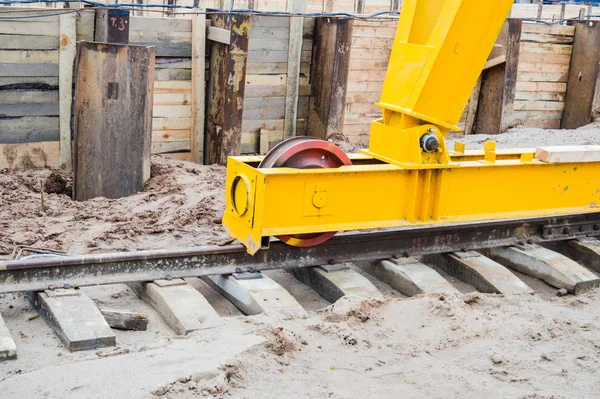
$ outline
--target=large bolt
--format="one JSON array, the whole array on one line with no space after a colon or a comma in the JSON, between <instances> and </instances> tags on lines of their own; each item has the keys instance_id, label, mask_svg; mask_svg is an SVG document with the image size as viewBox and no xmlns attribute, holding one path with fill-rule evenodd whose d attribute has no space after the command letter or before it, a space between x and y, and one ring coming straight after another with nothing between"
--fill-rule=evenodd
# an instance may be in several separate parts
<instances>
[{"instance_id":1,"label":"large bolt","mask_svg":"<svg viewBox=\"0 0 600 399\"><path fill-rule=\"evenodd\" d=\"M426 134L421 137L420 142L420 143L422 150L429 153L434 152L438 150L440 144L438 139L435 135L431 134Z\"/></svg>"}]
</instances>

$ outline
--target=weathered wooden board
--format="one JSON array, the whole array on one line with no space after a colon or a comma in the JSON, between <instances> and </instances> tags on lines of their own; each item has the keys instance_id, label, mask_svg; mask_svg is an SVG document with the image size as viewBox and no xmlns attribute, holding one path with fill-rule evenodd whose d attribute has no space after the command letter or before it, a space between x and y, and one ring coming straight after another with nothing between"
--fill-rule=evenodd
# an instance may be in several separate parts
<instances>
[{"instance_id":1,"label":"weathered wooden board","mask_svg":"<svg viewBox=\"0 0 600 399\"><path fill-rule=\"evenodd\" d=\"M0 104L0 118L24 116L59 116L59 106L57 101L53 103L28 103L6 104Z\"/></svg>"},{"instance_id":2,"label":"weathered wooden board","mask_svg":"<svg viewBox=\"0 0 600 399\"><path fill-rule=\"evenodd\" d=\"M58 64L39 63L27 63L23 64L13 63L0 63L0 77L55 77L59 76L59 69Z\"/></svg>"},{"instance_id":3,"label":"weathered wooden board","mask_svg":"<svg viewBox=\"0 0 600 399\"><path fill-rule=\"evenodd\" d=\"M117 198L130 195L142 190L143 184L150 174L151 128L152 97L154 64L154 49L146 47L85 42L79 42L78 47L78 62L75 111L74 199L83 200L100 196L111 198Z\"/></svg>"},{"instance_id":4,"label":"weathered wooden board","mask_svg":"<svg viewBox=\"0 0 600 399\"><path fill-rule=\"evenodd\" d=\"M57 50L0 50L0 63L30 63L39 64L43 63L58 64L59 60L59 55Z\"/></svg>"},{"instance_id":5,"label":"weathered wooden board","mask_svg":"<svg viewBox=\"0 0 600 399\"><path fill-rule=\"evenodd\" d=\"M54 50L58 48L58 34L55 36L23 35L0 35L0 41L2 49L7 50Z\"/></svg>"},{"instance_id":6,"label":"weathered wooden board","mask_svg":"<svg viewBox=\"0 0 600 399\"><path fill-rule=\"evenodd\" d=\"M23 144L25 143L15 144L0 144L0 170L5 169L20 169L53 168L57 167L59 159L59 141L45 142Z\"/></svg>"},{"instance_id":7,"label":"weathered wooden board","mask_svg":"<svg viewBox=\"0 0 600 399\"><path fill-rule=\"evenodd\" d=\"M233 16L221 14L215 14L210 17L212 26L231 31L230 45L215 42L211 44L210 71L207 98L208 107L207 114L205 149L204 154L206 164L225 164L228 156L241 154L241 131L246 72L249 36L250 32L250 21L248 16L237 15Z\"/></svg>"},{"instance_id":8,"label":"weathered wooden board","mask_svg":"<svg viewBox=\"0 0 600 399\"><path fill-rule=\"evenodd\" d=\"M574 129L585 125L591 122L593 113L599 110L593 110L594 100L600 89L597 85L600 78L600 22L577 22L575 26L575 37L566 94L564 114L562 120L561 127L567 129Z\"/></svg>"}]
</instances>

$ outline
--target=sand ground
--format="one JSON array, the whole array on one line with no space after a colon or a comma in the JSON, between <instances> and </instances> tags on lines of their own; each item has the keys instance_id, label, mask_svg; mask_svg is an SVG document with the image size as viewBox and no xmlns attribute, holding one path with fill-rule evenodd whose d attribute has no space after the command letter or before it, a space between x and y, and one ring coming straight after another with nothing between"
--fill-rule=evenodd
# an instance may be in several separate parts
<instances>
[{"instance_id":1,"label":"sand ground","mask_svg":"<svg viewBox=\"0 0 600 399\"><path fill-rule=\"evenodd\" d=\"M538 281L518 275L537 291L537 295L509 297L479 294L471 287L446 276L463 293L459 295L435 295L404 298L384 283L371 279L387 298L382 301L346 297L332 305L284 271L272 271L267 273L294 295L309 314L302 316L272 314L247 317L197 278L188 281L201 291L221 316L221 325L178 338L164 323L158 314L123 284L82 289L101 306L145 312L150 320L147 332L117 331L117 348L69 353L21 294L0 294L0 311L18 346L18 360L0 363L0 398L97 398L116 397L139 398L163 397L168 398L455 398L600 398L600 292L556 298L555 290ZM62 173L46 171L0 172L0 259L9 259L16 244L43 247L75 254L181 247L226 243L228 238L219 222L224 208L224 167L203 167L154 157L152 175L143 192L121 200L96 199L77 204L69 199L70 177ZM547 131L539 129L514 129L503 135L476 135L463 138L469 149L481 148L485 140L496 139L500 148L566 144L600 144L600 127L592 125L573 131ZM40 184L43 179L46 190L42 209Z\"/></svg>"}]
</instances>

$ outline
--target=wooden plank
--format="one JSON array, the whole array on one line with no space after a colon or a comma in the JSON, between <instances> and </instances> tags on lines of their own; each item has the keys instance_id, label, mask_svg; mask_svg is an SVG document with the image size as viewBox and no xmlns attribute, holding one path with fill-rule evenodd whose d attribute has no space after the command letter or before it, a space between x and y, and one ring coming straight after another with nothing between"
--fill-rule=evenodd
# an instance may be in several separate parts
<instances>
[{"instance_id":1,"label":"wooden plank","mask_svg":"<svg viewBox=\"0 0 600 399\"><path fill-rule=\"evenodd\" d=\"M0 77L54 77L59 76L59 68L58 64L38 63L17 64L13 63L0 63Z\"/></svg>"},{"instance_id":2,"label":"wooden plank","mask_svg":"<svg viewBox=\"0 0 600 399\"><path fill-rule=\"evenodd\" d=\"M467 115L464 130L465 134L473 134L474 127L479 101L482 80L481 75L477 81L475 88L474 88L469 101L467 105Z\"/></svg>"},{"instance_id":3,"label":"wooden plank","mask_svg":"<svg viewBox=\"0 0 600 399\"><path fill-rule=\"evenodd\" d=\"M524 120L520 121L520 125L524 127L528 127L546 129L560 129L560 125L561 121L560 119L553 119L551 120Z\"/></svg>"},{"instance_id":4,"label":"wooden plank","mask_svg":"<svg viewBox=\"0 0 600 399\"><path fill-rule=\"evenodd\" d=\"M250 32L249 17L237 14L212 14L211 19L211 25L222 29L231 30L231 45L213 42L211 46L209 83L208 84L208 109L207 114L205 152L204 150L205 163L212 164L216 163L224 165L229 155L239 155L241 151L241 132L246 71L248 48L248 43Z\"/></svg>"},{"instance_id":5,"label":"wooden plank","mask_svg":"<svg viewBox=\"0 0 600 399\"><path fill-rule=\"evenodd\" d=\"M172 141L158 142L152 142L152 148L151 153L154 154L185 151L190 151L191 145L191 139L185 140Z\"/></svg>"},{"instance_id":6,"label":"wooden plank","mask_svg":"<svg viewBox=\"0 0 600 399\"><path fill-rule=\"evenodd\" d=\"M60 23L59 74L59 97L60 139L60 157L59 164L60 168L66 171L70 171L73 169L72 158L72 143L71 118L73 95L73 69L76 51L76 23L77 19L75 13L60 15Z\"/></svg>"},{"instance_id":7,"label":"wooden plank","mask_svg":"<svg viewBox=\"0 0 600 399\"><path fill-rule=\"evenodd\" d=\"M192 97L191 93L155 93L153 96L153 103L156 107L156 105L187 105L192 103Z\"/></svg>"},{"instance_id":8,"label":"wooden plank","mask_svg":"<svg viewBox=\"0 0 600 399\"><path fill-rule=\"evenodd\" d=\"M160 118L154 117L152 121L152 131L173 130L181 130L185 129L190 130L192 127L192 118Z\"/></svg>"},{"instance_id":9,"label":"wooden plank","mask_svg":"<svg viewBox=\"0 0 600 399\"><path fill-rule=\"evenodd\" d=\"M536 33L522 33L522 41L525 42L542 43L565 44L573 44L573 36L555 35Z\"/></svg>"},{"instance_id":10,"label":"wooden plank","mask_svg":"<svg viewBox=\"0 0 600 399\"><path fill-rule=\"evenodd\" d=\"M170 105L162 106L164 105L154 105L152 111L153 117L160 118L191 118L192 116L191 106L189 105L174 106Z\"/></svg>"},{"instance_id":11,"label":"wooden plank","mask_svg":"<svg viewBox=\"0 0 600 399\"><path fill-rule=\"evenodd\" d=\"M130 31L151 31L167 33L170 32L192 32L192 23L191 19L167 18L146 17L130 16Z\"/></svg>"},{"instance_id":12,"label":"wooden plank","mask_svg":"<svg viewBox=\"0 0 600 399\"><path fill-rule=\"evenodd\" d=\"M516 91L529 92L566 92L567 87L567 83L543 82L517 82L516 87Z\"/></svg>"},{"instance_id":13,"label":"wooden plank","mask_svg":"<svg viewBox=\"0 0 600 399\"><path fill-rule=\"evenodd\" d=\"M161 81L154 83L154 93L191 93L192 87L192 81Z\"/></svg>"},{"instance_id":14,"label":"wooden plank","mask_svg":"<svg viewBox=\"0 0 600 399\"><path fill-rule=\"evenodd\" d=\"M600 162L600 145L584 145L580 146L548 146L536 148L536 158L544 162L551 163L575 163L596 162Z\"/></svg>"},{"instance_id":15,"label":"wooden plank","mask_svg":"<svg viewBox=\"0 0 600 399\"><path fill-rule=\"evenodd\" d=\"M594 99L598 90L597 83L600 79L600 22L575 22L575 38L566 93L565 106L561 127L565 129L574 129L589 124L592 120Z\"/></svg>"},{"instance_id":16,"label":"wooden plank","mask_svg":"<svg viewBox=\"0 0 600 399\"><path fill-rule=\"evenodd\" d=\"M42 168L57 168L59 160L59 142L41 142L39 143L15 144L0 144L0 169L22 170Z\"/></svg>"},{"instance_id":17,"label":"wooden plank","mask_svg":"<svg viewBox=\"0 0 600 399\"><path fill-rule=\"evenodd\" d=\"M487 61L482 70L486 70L502 64L506 63L506 55L504 54Z\"/></svg>"},{"instance_id":18,"label":"wooden plank","mask_svg":"<svg viewBox=\"0 0 600 399\"><path fill-rule=\"evenodd\" d=\"M46 63L53 64L58 64L59 60L59 54L58 50L48 50L44 51L30 50L0 50L0 63L27 63L42 64Z\"/></svg>"},{"instance_id":19,"label":"wooden plank","mask_svg":"<svg viewBox=\"0 0 600 399\"><path fill-rule=\"evenodd\" d=\"M572 46L570 45L551 44L541 43L535 43L523 42L520 48L522 52L527 53L553 54L562 55L572 55Z\"/></svg>"},{"instance_id":20,"label":"wooden plank","mask_svg":"<svg viewBox=\"0 0 600 399\"><path fill-rule=\"evenodd\" d=\"M192 48L191 43L164 43L142 42L131 42L134 44L141 46L151 46L156 48L156 57L191 57L192 52Z\"/></svg>"},{"instance_id":21,"label":"wooden plank","mask_svg":"<svg viewBox=\"0 0 600 399\"><path fill-rule=\"evenodd\" d=\"M554 54L532 53L521 53L520 58L521 62L528 63L535 63L558 64L569 64L571 59L571 54L562 55L564 54Z\"/></svg>"},{"instance_id":22,"label":"wooden plank","mask_svg":"<svg viewBox=\"0 0 600 399\"><path fill-rule=\"evenodd\" d=\"M574 26L562 25L552 24L554 25L542 24L523 23L522 30L523 33L531 33L542 34L555 35L574 36L575 28Z\"/></svg>"},{"instance_id":23,"label":"wooden plank","mask_svg":"<svg viewBox=\"0 0 600 399\"><path fill-rule=\"evenodd\" d=\"M244 100L244 110L253 110L267 108L279 108L283 109L285 105L285 97L281 96L282 97L276 97L254 98L248 98Z\"/></svg>"},{"instance_id":24,"label":"wooden plank","mask_svg":"<svg viewBox=\"0 0 600 399\"><path fill-rule=\"evenodd\" d=\"M59 116L59 106L58 101L54 103L29 103L7 104L0 104L0 118L22 116Z\"/></svg>"},{"instance_id":25,"label":"wooden plank","mask_svg":"<svg viewBox=\"0 0 600 399\"><path fill-rule=\"evenodd\" d=\"M112 328L123 330L142 331L147 331L148 316L139 312L131 311L127 311L114 309L100 308L99 310L109 326Z\"/></svg>"},{"instance_id":26,"label":"wooden plank","mask_svg":"<svg viewBox=\"0 0 600 399\"><path fill-rule=\"evenodd\" d=\"M248 53L248 62L287 62L288 58L288 51L274 50L263 51L259 50L253 50ZM301 55L301 62L310 62L311 58L311 50L302 50Z\"/></svg>"},{"instance_id":27,"label":"wooden plank","mask_svg":"<svg viewBox=\"0 0 600 399\"><path fill-rule=\"evenodd\" d=\"M155 71L155 81L175 81L179 80L186 81L191 81L192 73L191 69L163 69Z\"/></svg>"},{"instance_id":28,"label":"wooden plank","mask_svg":"<svg viewBox=\"0 0 600 399\"><path fill-rule=\"evenodd\" d=\"M287 83L287 74L269 75L248 75L247 73L245 80L247 86L257 85L272 86L280 86L278 85L285 86Z\"/></svg>"},{"instance_id":29,"label":"wooden plank","mask_svg":"<svg viewBox=\"0 0 600 399\"><path fill-rule=\"evenodd\" d=\"M251 38L249 45L249 51L268 51L272 50L281 51L288 51L289 47L289 39L285 38L281 39L277 38L265 39L259 39ZM305 42L311 42L310 40Z\"/></svg>"},{"instance_id":30,"label":"wooden plank","mask_svg":"<svg viewBox=\"0 0 600 399\"><path fill-rule=\"evenodd\" d=\"M373 71L349 71L348 76L349 81L368 82L383 82L385 78L386 74L385 70Z\"/></svg>"},{"instance_id":31,"label":"wooden plank","mask_svg":"<svg viewBox=\"0 0 600 399\"><path fill-rule=\"evenodd\" d=\"M565 98L565 93L555 92L523 92L519 91L515 93L515 100L520 101L551 101L564 102Z\"/></svg>"},{"instance_id":32,"label":"wooden plank","mask_svg":"<svg viewBox=\"0 0 600 399\"><path fill-rule=\"evenodd\" d=\"M213 26L208 27L207 39L210 40L229 45L231 42L231 33L229 30L220 28Z\"/></svg>"},{"instance_id":33,"label":"wooden plank","mask_svg":"<svg viewBox=\"0 0 600 399\"><path fill-rule=\"evenodd\" d=\"M58 76L53 77L0 77L0 89L5 90L54 90L58 89Z\"/></svg>"},{"instance_id":34,"label":"wooden plank","mask_svg":"<svg viewBox=\"0 0 600 399\"><path fill-rule=\"evenodd\" d=\"M93 41L94 39L95 12L92 8L87 10L80 10L77 12L78 16L76 26L76 34L77 40Z\"/></svg>"},{"instance_id":35,"label":"wooden plank","mask_svg":"<svg viewBox=\"0 0 600 399\"><path fill-rule=\"evenodd\" d=\"M28 91L14 91L0 90L0 104L10 104L33 103L58 103L58 91L36 91L32 90Z\"/></svg>"},{"instance_id":36,"label":"wooden plank","mask_svg":"<svg viewBox=\"0 0 600 399\"><path fill-rule=\"evenodd\" d=\"M53 50L59 48L59 41L58 34L54 36L28 35L8 35L0 34L0 47L5 50L13 49L16 50Z\"/></svg>"},{"instance_id":37,"label":"wooden plank","mask_svg":"<svg viewBox=\"0 0 600 399\"><path fill-rule=\"evenodd\" d=\"M22 118L18 118L0 119L0 131L21 131L38 130L59 129L59 119L55 117L24 117Z\"/></svg>"},{"instance_id":38,"label":"wooden plank","mask_svg":"<svg viewBox=\"0 0 600 399\"><path fill-rule=\"evenodd\" d=\"M565 106L565 102L547 101L515 101L514 110L517 111L562 111Z\"/></svg>"},{"instance_id":39,"label":"wooden plank","mask_svg":"<svg viewBox=\"0 0 600 399\"><path fill-rule=\"evenodd\" d=\"M538 63L534 63L520 62L518 70L520 72L526 72L549 73L564 74L568 74L569 70L569 64L554 64Z\"/></svg>"},{"instance_id":40,"label":"wooden plank","mask_svg":"<svg viewBox=\"0 0 600 399\"><path fill-rule=\"evenodd\" d=\"M145 47L87 42L80 42L78 48L75 120L74 198L79 201L100 196L108 198L118 198L142 191L144 182L150 177L150 169L152 98L154 63L154 49ZM135 91L128 90L129 87L136 87Z\"/></svg>"},{"instance_id":41,"label":"wooden plank","mask_svg":"<svg viewBox=\"0 0 600 399\"><path fill-rule=\"evenodd\" d=\"M191 133L190 129L184 129L180 130L158 130L152 132L152 142L169 141L186 141L184 140L190 141Z\"/></svg>"},{"instance_id":42,"label":"wooden plank","mask_svg":"<svg viewBox=\"0 0 600 399\"><path fill-rule=\"evenodd\" d=\"M349 81L360 80L365 81L371 79L382 81L385 76L385 72L349 72L349 66L351 54L350 49L352 40L353 20L342 18L317 19L315 30L313 52L314 60L311 72L311 93L308 111L308 128L311 135L323 139L335 136L343 135L344 121L346 105L347 86Z\"/></svg>"},{"instance_id":43,"label":"wooden plank","mask_svg":"<svg viewBox=\"0 0 600 399\"><path fill-rule=\"evenodd\" d=\"M191 156L190 152L180 152L176 153L168 153L160 154L161 157L180 161L191 161Z\"/></svg>"},{"instance_id":44,"label":"wooden plank","mask_svg":"<svg viewBox=\"0 0 600 399\"><path fill-rule=\"evenodd\" d=\"M568 82L568 74L559 73L535 72L519 72L517 76L517 81L526 82Z\"/></svg>"},{"instance_id":45,"label":"wooden plank","mask_svg":"<svg viewBox=\"0 0 600 399\"><path fill-rule=\"evenodd\" d=\"M0 22L0 34L17 35L51 36L59 36L59 24L56 22L42 22L30 19L25 20L5 21Z\"/></svg>"},{"instance_id":46,"label":"wooden plank","mask_svg":"<svg viewBox=\"0 0 600 399\"><path fill-rule=\"evenodd\" d=\"M129 39L130 43L176 43L184 43L188 44L192 42L192 36L191 32L167 32L145 31L129 31Z\"/></svg>"},{"instance_id":47,"label":"wooden plank","mask_svg":"<svg viewBox=\"0 0 600 399\"><path fill-rule=\"evenodd\" d=\"M514 111L514 119L518 121L544 120L560 120L562 117L562 111Z\"/></svg>"}]
</instances>

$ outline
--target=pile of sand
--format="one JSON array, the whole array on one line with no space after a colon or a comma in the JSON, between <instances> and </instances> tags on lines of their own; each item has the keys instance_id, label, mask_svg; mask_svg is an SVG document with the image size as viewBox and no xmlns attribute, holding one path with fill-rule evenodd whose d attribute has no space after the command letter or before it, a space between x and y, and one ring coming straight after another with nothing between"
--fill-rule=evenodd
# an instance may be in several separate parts
<instances>
[{"instance_id":1,"label":"pile of sand","mask_svg":"<svg viewBox=\"0 0 600 399\"><path fill-rule=\"evenodd\" d=\"M0 175L0 257L6 259L17 245L40 247L76 254L198 246L222 243L228 239L220 222L224 209L225 168L218 166L204 166L152 157L152 173L142 192L129 197L118 199L96 198L88 201L78 202L71 200L72 179L70 174L55 171L43 170L15 172L5 172ZM44 185L43 202L42 208L42 181Z\"/></svg>"}]
</instances>

